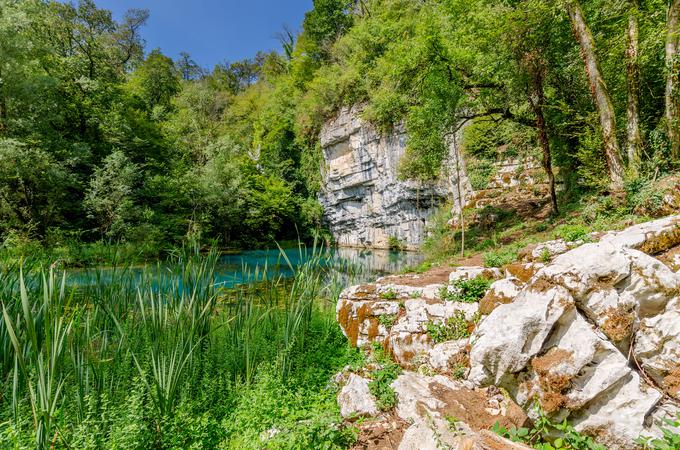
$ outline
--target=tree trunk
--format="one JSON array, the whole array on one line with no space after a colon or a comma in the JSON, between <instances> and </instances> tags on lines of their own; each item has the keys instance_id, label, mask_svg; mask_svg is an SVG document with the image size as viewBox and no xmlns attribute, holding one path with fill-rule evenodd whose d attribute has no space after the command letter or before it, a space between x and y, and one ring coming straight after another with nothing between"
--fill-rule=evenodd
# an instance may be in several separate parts
<instances>
[{"instance_id":1,"label":"tree trunk","mask_svg":"<svg viewBox=\"0 0 680 450\"><path fill-rule=\"evenodd\" d=\"M672 0L668 12L667 37L665 51L667 77L665 97L666 109L665 113L667 132L671 147L671 157L675 162L680 156L680 112L680 93L678 89L680 81L680 0Z\"/></svg>"},{"instance_id":2,"label":"tree trunk","mask_svg":"<svg viewBox=\"0 0 680 450\"><path fill-rule=\"evenodd\" d=\"M627 145L628 167L629 171L632 176L637 177L641 160L642 140L639 124L639 74L638 51L639 32L638 21L638 0L631 0L627 33L626 48L627 88L628 99L627 114Z\"/></svg>"},{"instance_id":3,"label":"tree trunk","mask_svg":"<svg viewBox=\"0 0 680 450\"><path fill-rule=\"evenodd\" d=\"M4 91L4 86L2 80L2 71L0 71L0 135L4 132L6 127L7 113L7 109L5 96Z\"/></svg>"},{"instance_id":4,"label":"tree trunk","mask_svg":"<svg viewBox=\"0 0 680 450\"><path fill-rule=\"evenodd\" d=\"M566 5L567 11L571 21L573 30L580 47L592 96L598 113L601 127L606 160L613 191L620 191L623 186L623 164L620 153L620 149L616 134L616 119L612 103L605 83L601 74L597 58L594 40L584 18L582 9L578 0L567 0Z\"/></svg>"},{"instance_id":5,"label":"tree trunk","mask_svg":"<svg viewBox=\"0 0 680 450\"><path fill-rule=\"evenodd\" d=\"M542 152L542 164L548 178L550 198L551 200L551 211L553 215L557 215L559 211L555 187L555 177L553 172L550 148L545 117L543 112L545 103L544 85L543 81L544 77L544 67L542 63L534 58L529 57L529 63L530 81L531 85L529 89L529 101L535 114L536 126L538 134L538 139Z\"/></svg>"}]
</instances>

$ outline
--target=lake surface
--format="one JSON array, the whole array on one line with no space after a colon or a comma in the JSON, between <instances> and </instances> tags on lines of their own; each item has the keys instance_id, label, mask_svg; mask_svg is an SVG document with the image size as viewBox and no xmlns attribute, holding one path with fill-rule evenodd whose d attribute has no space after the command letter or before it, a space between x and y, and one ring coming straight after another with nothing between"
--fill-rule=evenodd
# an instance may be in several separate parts
<instances>
[{"instance_id":1,"label":"lake surface","mask_svg":"<svg viewBox=\"0 0 680 450\"><path fill-rule=\"evenodd\" d=\"M278 248L267 250L251 250L233 254L224 255L220 258L217 268L217 281L225 287L229 287L260 280L254 276L255 267L261 271L266 266L269 277L278 275L289 277L294 274L289 266L296 267L308 261L312 256L311 250L288 249L284 250L286 257L285 259ZM399 272L405 268L418 265L425 259L421 253L413 252L398 252L385 250L346 248L338 248L330 251L328 257L324 258L323 263L342 271L346 271L349 267L361 271L364 275L375 276Z\"/></svg>"},{"instance_id":2,"label":"lake surface","mask_svg":"<svg viewBox=\"0 0 680 450\"><path fill-rule=\"evenodd\" d=\"M215 280L218 285L225 288L262 281L265 277L271 279L278 277L288 278L293 276L293 269L315 257L310 249L284 249L285 258L279 249L257 250L250 250L222 255L219 259L216 267ZM337 248L325 253L321 263L341 273L352 272L355 279L367 279L382 275L399 272L405 268L416 266L424 260L424 256L417 252L398 252L386 250L343 248ZM94 270L69 271L69 280L77 285L107 282L113 277L113 270L99 268ZM128 269L141 278L145 268Z\"/></svg>"}]
</instances>

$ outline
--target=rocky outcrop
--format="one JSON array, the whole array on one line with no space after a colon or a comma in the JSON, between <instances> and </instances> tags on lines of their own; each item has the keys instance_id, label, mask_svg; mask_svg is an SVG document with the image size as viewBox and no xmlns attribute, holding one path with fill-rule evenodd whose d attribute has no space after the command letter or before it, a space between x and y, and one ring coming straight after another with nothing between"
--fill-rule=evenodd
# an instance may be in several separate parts
<instances>
[{"instance_id":1,"label":"rocky outcrop","mask_svg":"<svg viewBox=\"0 0 680 450\"><path fill-rule=\"evenodd\" d=\"M346 335L356 346L379 341L403 367L419 370L420 374L406 373L393 384L398 396L397 414L417 427L403 435L405 441L411 434L428 443L427 424L445 443L449 434L432 399L432 379L455 394L457 404L463 404L461 386L478 393L483 389L501 389L534 420L537 406L554 422L568 421L579 431L592 437L609 449L636 449L638 437L658 435L660 419L674 417L680 410L680 273L663 261L674 261L680 247L680 216L674 216L589 238L599 242L581 243L549 242L538 253L526 252L527 260L538 258L544 262L516 263L501 269L455 268L448 277L451 282L417 286L417 278L410 284L407 277L385 278L377 283L345 290L338 305L338 319ZM452 302L446 292L455 287L456 281L477 276L499 279L492 284L479 304ZM459 335L443 342L434 342L432 329L452 322L467 324L469 338ZM413 403L428 412L414 418ZM464 436L481 436L476 429Z\"/></svg>"},{"instance_id":2,"label":"rocky outcrop","mask_svg":"<svg viewBox=\"0 0 680 450\"><path fill-rule=\"evenodd\" d=\"M428 376L407 371L391 384L397 396L396 416L411 424L406 431L398 448L415 450L449 448L459 449L470 448L495 448L493 444L500 445L506 449L523 449L527 448L498 437L477 433L481 430L487 430L497 423L506 428L522 427L528 418L519 407L495 389L476 389L468 382L456 381L442 375Z\"/></svg>"},{"instance_id":3,"label":"rocky outcrop","mask_svg":"<svg viewBox=\"0 0 680 450\"><path fill-rule=\"evenodd\" d=\"M360 434L356 449L438 450L442 448L464 450L524 450L530 448L510 441L487 431L496 423L507 429L522 427L527 421L527 416L521 408L495 388L477 388L467 381L456 381L441 375L430 376L407 371L401 374L391 385L397 399L397 406L393 413L374 414L374 420L362 422L359 426ZM346 404L342 389L338 399L341 407Z\"/></svg>"},{"instance_id":4,"label":"rocky outcrop","mask_svg":"<svg viewBox=\"0 0 680 450\"><path fill-rule=\"evenodd\" d=\"M451 319L461 317L472 324L479 307L477 303L469 303L448 301L441 298L444 289L453 290L453 286L442 283L419 286L398 285L390 283L388 282L351 287L342 293L337 304L337 316L340 326L352 345L362 347L372 342L378 342L391 352L396 361L403 366L409 367L417 365L427 359L434 345L427 332L428 326L441 326ZM474 267L462 267L452 272L451 279L467 278L474 274L501 274L497 271Z\"/></svg>"},{"instance_id":5,"label":"rocky outcrop","mask_svg":"<svg viewBox=\"0 0 680 450\"><path fill-rule=\"evenodd\" d=\"M445 164L447 171L441 183L425 183L398 180L398 164L405 151L407 138L403 126L396 126L391 132L381 133L359 117L360 108L342 109L336 118L326 123L320 135L320 143L323 150L324 161L322 189L319 199L324 209L324 219L339 246L386 248L399 242L411 249L417 248L424 237L427 222L438 206L452 200L458 206L470 195L471 189L457 148L452 145L449 161Z\"/></svg>"}]
</instances>

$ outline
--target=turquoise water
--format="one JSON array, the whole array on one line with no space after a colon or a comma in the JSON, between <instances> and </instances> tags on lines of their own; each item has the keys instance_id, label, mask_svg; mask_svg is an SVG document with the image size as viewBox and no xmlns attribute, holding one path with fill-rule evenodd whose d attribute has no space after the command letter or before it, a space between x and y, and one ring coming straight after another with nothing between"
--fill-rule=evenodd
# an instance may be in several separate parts
<instances>
[{"instance_id":1,"label":"turquoise water","mask_svg":"<svg viewBox=\"0 0 680 450\"><path fill-rule=\"evenodd\" d=\"M261 271L266 266L269 277L274 276L290 277L294 274L289 266L295 267L305 262L312 256L312 252L298 249L288 249L284 250L290 266L282 255L279 249L252 250L234 254L224 255L220 258L217 268L217 281L226 287L230 287L259 280L254 278L253 273L256 267ZM344 272L350 266L366 275L374 276L398 272L407 267L416 265L422 262L424 258L422 254L414 252L396 252L385 250L375 250L344 248L331 250L329 257L323 263Z\"/></svg>"},{"instance_id":2,"label":"turquoise water","mask_svg":"<svg viewBox=\"0 0 680 450\"><path fill-rule=\"evenodd\" d=\"M293 275L293 269L313 257L313 251L302 249L285 249L285 259L279 249L269 249L267 250L251 250L222 255L219 259L216 267L215 280L218 285L225 288L262 281L265 276L269 279L279 277L288 278ZM385 250L375 250L344 248L332 249L323 259L322 264L341 273L345 273L351 270L354 274L359 274L361 279L368 279L376 276L399 272L405 268L417 265L423 261L424 256L416 252L396 252ZM114 276L113 269L100 269L69 272L69 281L77 285L107 282ZM141 279L143 272L148 269L140 268L128 269Z\"/></svg>"}]
</instances>

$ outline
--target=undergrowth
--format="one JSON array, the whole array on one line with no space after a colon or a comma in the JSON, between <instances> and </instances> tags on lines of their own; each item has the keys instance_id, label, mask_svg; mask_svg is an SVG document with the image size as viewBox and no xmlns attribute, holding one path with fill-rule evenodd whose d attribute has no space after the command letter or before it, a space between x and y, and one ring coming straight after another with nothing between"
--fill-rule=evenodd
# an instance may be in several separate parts
<instances>
[{"instance_id":1,"label":"undergrowth","mask_svg":"<svg viewBox=\"0 0 680 450\"><path fill-rule=\"evenodd\" d=\"M431 340L436 344L444 342L466 338L470 336L470 325L466 319L464 311L456 311L453 317L449 318L443 323L437 323L429 322L426 326L426 331Z\"/></svg>"},{"instance_id":2,"label":"undergrowth","mask_svg":"<svg viewBox=\"0 0 680 450\"><path fill-rule=\"evenodd\" d=\"M543 411L538 408L536 410L538 417L532 428L515 428L507 429L503 427L497 422L491 430L496 433L515 442L523 443L539 450L607 450L604 446L598 444L589 436L584 435L575 430L566 420L560 423L553 423L546 415ZM560 437L549 438L556 435Z\"/></svg>"},{"instance_id":3,"label":"undergrowth","mask_svg":"<svg viewBox=\"0 0 680 450\"><path fill-rule=\"evenodd\" d=\"M483 277L477 277L472 279L461 279L451 282L449 286L444 286L440 293L442 299L455 302L474 303L478 302L485 294L493 281ZM449 288L453 286L453 290Z\"/></svg>"},{"instance_id":4,"label":"undergrowth","mask_svg":"<svg viewBox=\"0 0 680 450\"><path fill-rule=\"evenodd\" d=\"M357 350L350 348L335 321L334 302L344 283L319 264L324 255L315 253L309 263L296 267L293 280L267 276L265 269L253 269L261 283L228 291L218 290L214 270L217 252L201 256L196 250L190 249L176 255L173 263L137 272L126 268L99 269L88 273L88 282L72 283L68 275L33 267L0 266L2 315L0 322L0 448L122 448L176 449L195 448L246 449L275 448L347 448L356 438L355 428L343 424L336 401L336 392L326 387L332 375L359 358Z\"/></svg>"},{"instance_id":5,"label":"undergrowth","mask_svg":"<svg viewBox=\"0 0 680 450\"><path fill-rule=\"evenodd\" d=\"M371 373L371 380L369 383L369 389L371 393L376 399L376 403L379 409L385 411L393 408L396 404L397 399L395 391L391 386L392 382L398 378L402 371L401 367L385 354L381 345L374 345L372 352L371 358L378 368Z\"/></svg>"}]
</instances>

